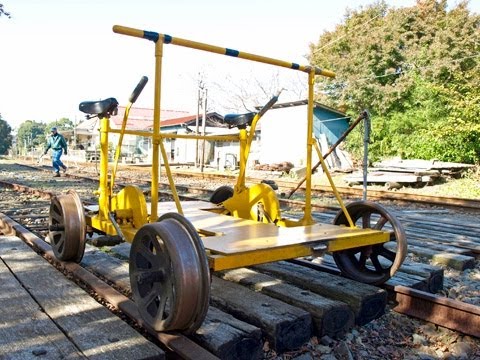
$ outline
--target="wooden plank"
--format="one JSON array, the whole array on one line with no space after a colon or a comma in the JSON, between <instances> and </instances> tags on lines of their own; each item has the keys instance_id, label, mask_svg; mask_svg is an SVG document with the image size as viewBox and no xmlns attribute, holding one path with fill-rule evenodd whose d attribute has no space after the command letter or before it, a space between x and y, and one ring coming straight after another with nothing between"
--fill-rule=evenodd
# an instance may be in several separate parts
<instances>
[{"instance_id":1,"label":"wooden plank","mask_svg":"<svg viewBox=\"0 0 480 360\"><path fill-rule=\"evenodd\" d=\"M409 281L422 282L426 284L426 291L433 293L435 293L443 288L444 270L442 267L426 264L408 261L404 261L399 269L394 276L400 275L404 279L410 274L415 276ZM324 256L315 260L315 262L325 263L331 266L336 267L333 257L329 254L325 254ZM387 266L391 264L390 262L379 260L383 265ZM424 284L413 285L414 288L422 288Z\"/></svg>"},{"instance_id":2,"label":"wooden plank","mask_svg":"<svg viewBox=\"0 0 480 360\"><path fill-rule=\"evenodd\" d=\"M306 289L324 296L347 303L354 312L356 324L363 325L383 315L384 313L387 300L387 294L385 290L372 286L360 283L344 278L325 273L290 263L282 262L267 264L252 267L257 270L275 275L301 288Z\"/></svg>"},{"instance_id":3,"label":"wooden plank","mask_svg":"<svg viewBox=\"0 0 480 360\"><path fill-rule=\"evenodd\" d=\"M310 314L303 310L267 296L250 290L237 284L213 276L211 287L211 304L220 309L231 314L241 320L252 324L262 329L264 335L267 339L271 348L280 353L286 351L296 349L304 344L310 339L312 332L312 320Z\"/></svg>"},{"instance_id":4,"label":"wooden plank","mask_svg":"<svg viewBox=\"0 0 480 360\"><path fill-rule=\"evenodd\" d=\"M143 337L136 331L92 298L80 288L66 278L41 257L31 250L23 241L16 237L2 237L0 243L0 255L2 259L11 269L19 280L45 312L70 339L81 352L88 358L103 359L134 359L155 358L162 359L166 356L163 351Z\"/></svg>"},{"instance_id":5,"label":"wooden plank","mask_svg":"<svg viewBox=\"0 0 480 360\"><path fill-rule=\"evenodd\" d=\"M223 272L218 274L224 279L248 286L252 290L257 291L307 311L311 314L316 335L320 337L327 335L334 338L339 338L345 335L348 330L354 325L354 315L352 310L345 303L323 297L307 290L304 290L267 275L259 273L249 269L243 268Z\"/></svg>"},{"instance_id":6,"label":"wooden plank","mask_svg":"<svg viewBox=\"0 0 480 360\"><path fill-rule=\"evenodd\" d=\"M422 176L419 176L407 173L398 173L376 172L371 172L367 174L367 183L383 183L387 182L406 183L415 183L422 182ZM349 183L354 183L363 182L363 175L351 175L344 178L345 181Z\"/></svg>"},{"instance_id":7,"label":"wooden plank","mask_svg":"<svg viewBox=\"0 0 480 360\"><path fill-rule=\"evenodd\" d=\"M223 360L254 359L260 359L263 355L263 349L262 332L259 328L241 321L230 315L214 307L210 306L205 320L202 325L192 336L196 341L217 356Z\"/></svg>"},{"instance_id":8,"label":"wooden plank","mask_svg":"<svg viewBox=\"0 0 480 360\"><path fill-rule=\"evenodd\" d=\"M411 246L427 247L431 250L434 250L438 252L445 252L466 255L472 254L468 248L459 247L455 246L450 242L439 241L440 239L435 240L433 239L420 236L416 235L413 235L411 231L407 231L406 233L408 240L408 245Z\"/></svg>"},{"instance_id":9,"label":"wooden plank","mask_svg":"<svg viewBox=\"0 0 480 360\"><path fill-rule=\"evenodd\" d=\"M276 263L254 266L253 268L260 271L273 274L274 276L279 277L295 285L332 299L338 300L347 303L355 314L355 323L359 325L364 325L384 314L387 300L387 295L386 291L376 287L359 283L355 281L337 276L335 276L294 264L281 261Z\"/></svg>"},{"instance_id":10,"label":"wooden plank","mask_svg":"<svg viewBox=\"0 0 480 360\"><path fill-rule=\"evenodd\" d=\"M235 356L231 359L246 360L251 359L251 355L259 351L256 346L261 346L264 344L256 342L260 330L256 327L233 318L231 318L227 313L221 324L218 321L219 310L211 306L202 325L193 336L204 347L220 358L228 357L228 350ZM112 257L90 246L88 246L81 264L88 270L100 275L114 284L128 292L131 292L129 273L129 266L127 261ZM130 244L126 243L119 247L123 256L129 254Z\"/></svg>"},{"instance_id":11,"label":"wooden plank","mask_svg":"<svg viewBox=\"0 0 480 360\"><path fill-rule=\"evenodd\" d=\"M402 285L429 292L435 293L443 288L443 275L444 271L441 267L437 267L425 264L404 262L400 268L389 281L385 284L387 288L398 285ZM311 262L327 267L326 272L340 275L340 271L338 269L332 256L326 253L324 256L316 258ZM379 261L386 266L388 266L392 263L385 261L386 262Z\"/></svg>"},{"instance_id":12,"label":"wooden plank","mask_svg":"<svg viewBox=\"0 0 480 360\"><path fill-rule=\"evenodd\" d=\"M3 261L0 262L0 359L20 360L34 358L38 355L42 359L54 360L61 359L85 359L85 357L42 310L35 301L10 271ZM6 241L6 237L1 237L0 241Z\"/></svg>"},{"instance_id":13,"label":"wooden plank","mask_svg":"<svg viewBox=\"0 0 480 360\"><path fill-rule=\"evenodd\" d=\"M472 269L475 265L475 257L469 256L444 252L440 252L423 247L419 246L409 245L408 247L408 251L414 253L419 256L424 257L431 259L433 264L442 265L447 266L453 269L462 271L466 269Z\"/></svg>"},{"instance_id":14,"label":"wooden plank","mask_svg":"<svg viewBox=\"0 0 480 360\"><path fill-rule=\"evenodd\" d=\"M475 232L476 228L463 225L447 224L440 222L435 222L424 219L417 221L413 221L406 219L401 218L402 224L406 227L413 226L417 229L421 229L431 231L435 234L438 233L443 234L447 233L448 234L463 235L475 239L480 239L480 237L476 231Z\"/></svg>"}]
</instances>

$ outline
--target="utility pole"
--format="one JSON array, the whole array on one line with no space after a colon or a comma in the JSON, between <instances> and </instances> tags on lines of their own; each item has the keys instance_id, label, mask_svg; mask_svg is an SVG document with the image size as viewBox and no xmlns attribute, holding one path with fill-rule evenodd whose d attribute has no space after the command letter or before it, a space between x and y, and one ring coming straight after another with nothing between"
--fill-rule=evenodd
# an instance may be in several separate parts
<instances>
[{"instance_id":1,"label":"utility pole","mask_svg":"<svg viewBox=\"0 0 480 360\"><path fill-rule=\"evenodd\" d=\"M199 86L199 88L197 94L197 109L196 122L195 135L198 135L199 133L199 122L200 104L201 100L200 99L200 93L201 91ZM199 140L197 139L194 141L196 142L195 151L195 168L198 168L199 150L198 148L199 144ZM199 85L200 86L200 82Z\"/></svg>"},{"instance_id":2,"label":"utility pole","mask_svg":"<svg viewBox=\"0 0 480 360\"><path fill-rule=\"evenodd\" d=\"M205 136L206 134L206 125L207 117L206 119L207 109L207 89L204 89L203 94L203 106L202 127L202 135ZM206 142L205 138L203 138L202 145L201 167L201 172L203 173L204 166L205 162L205 152Z\"/></svg>"}]
</instances>

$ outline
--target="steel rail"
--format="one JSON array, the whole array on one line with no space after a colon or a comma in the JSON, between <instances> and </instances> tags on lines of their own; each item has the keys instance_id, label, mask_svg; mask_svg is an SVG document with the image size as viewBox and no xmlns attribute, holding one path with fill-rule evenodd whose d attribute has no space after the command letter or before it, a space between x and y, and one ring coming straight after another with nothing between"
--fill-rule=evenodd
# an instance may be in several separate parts
<instances>
[{"instance_id":1,"label":"steel rail","mask_svg":"<svg viewBox=\"0 0 480 360\"><path fill-rule=\"evenodd\" d=\"M418 203L430 205L438 205L448 207L459 207L480 210L480 199L472 199L453 197L444 197L428 195L423 195L400 192L392 192L380 190L369 190L369 198L379 200L389 200L407 203ZM216 174L200 173L184 171L173 171L174 175L189 177L193 177L205 179L228 179L234 181L237 176L226 174ZM338 192L345 196L351 196L361 198L362 194L362 189L358 189L349 187L337 187ZM314 185L312 188L312 193L323 193L321 194L331 193L331 186ZM296 184L289 181L275 179L275 183L281 188L290 189ZM264 179L252 177L247 177L246 180L251 183L259 183ZM66 174L66 176L75 177L92 180L98 180L71 174ZM0 185L12 188L12 184L8 183L4 181L0 181ZM39 168L28 164L18 163L19 165L29 167L37 170ZM31 193L38 193L38 190L32 188ZM314 204L311 205L315 208L322 207ZM165 183L159 183L159 186L164 187ZM286 201L286 199L280 199L280 201ZM135 170L140 170L136 166ZM127 169L132 167L125 166ZM177 186L177 188L182 187L186 186ZM123 175L122 178L128 178ZM337 206L333 209L339 209Z\"/></svg>"},{"instance_id":2,"label":"steel rail","mask_svg":"<svg viewBox=\"0 0 480 360\"><path fill-rule=\"evenodd\" d=\"M56 266L71 273L75 279L79 280L85 284L102 298L145 330L154 338L164 345L171 351L185 359L198 360L217 360L218 358L191 340L179 333L161 333L157 332L148 326L142 319L134 302L124 295L110 286L76 263L60 261L56 258L50 245L40 238L4 214L0 213L0 231L17 236L29 245L39 251L47 259Z\"/></svg>"},{"instance_id":3,"label":"steel rail","mask_svg":"<svg viewBox=\"0 0 480 360\"><path fill-rule=\"evenodd\" d=\"M393 297L397 304L392 308L396 312L421 319L447 328L480 338L480 307L459 301L439 296L433 294L399 285L394 287L391 291L393 292Z\"/></svg>"},{"instance_id":4,"label":"steel rail","mask_svg":"<svg viewBox=\"0 0 480 360\"><path fill-rule=\"evenodd\" d=\"M447 298L423 291L399 285L395 286L384 285L389 294L389 298L393 300L396 304L392 309L396 312L423 320L470 336L480 337L480 306L478 306ZM326 272L336 275L341 275L337 269L308 261L300 259L295 259L290 262L317 270Z\"/></svg>"},{"instance_id":5,"label":"steel rail","mask_svg":"<svg viewBox=\"0 0 480 360\"><path fill-rule=\"evenodd\" d=\"M455 197L446 197L430 195L425 195L402 192L394 192L383 190L375 190L369 189L369 198L379 200L390 200L394 201L418 203L430 205L438 205L448 207L460 207L480 210L480 199L471 199ZM228 179L233 181L237 178L235 175L223 174L201 173L177 170L172 170L172 174L179 176L202 178L203 179ZM363 190L350 187L343 187L337 186L336 189L341 195L361 198ZM319 193L326 194L331 193L331 186L321 185L312 185L312 193ZM296 187L296 182L275 179L276 184L281 188L290 189ZM245 179L251 183L258 183L265 179L250 176ZM17 163L20 165L37 169L39 168L29 164ZM134 167L126 165L121 165L125 168L134 168L137 172L141 167ZM80 177L79 175L67 174L67 176ZM4 182L0 181L0 184Z\"/></svg>"},{"instance_id":6,"label":"steel rail","mask_svg":"<svg viewBox=\"0 0 480 360\"><path fill-rule=\"evenodd\" d=\"M375 190L369 189L369 199L390 200L405 202L411 202L427 204L440 205L448 207L461 207L475 209L480 209L480 199L472 199L453 197L444 197L429 195L422 195L403 192L392 192L381 190ZM236 175L220 174L201 174L193 172L179 171L174 171L174 175L212 179L224 178L227 179L234 179ZM363 190L349 187L342 187L336 186L337 190L340 194L348 196L353 196L361 198ZM331 187L322 185L312 185L312 193L331 193ZM293 188L296 184L289 181L277 180L276 178L275 181L279 187L286 188ZM261 182L262 178L248 177L245 179L250 182Z\"/></svg>"},{"instance_id":7,"label":"steel rail","mask_svg":"<svg viewBox=\"0 0 480 360\"><path fill-rule=\"evenodd\" d=\"M417 318L454 330L473 336L480 337L480 307L429 293L402 286L386 287L396 304L393 308L394 311ZM60 262L54 256L49 245L3 214L0 214L0 230L7 228L11 229L15 234L45 253L47 257L77 276L84 282L89 283L92 276L92 282L100 281L87 271L76 264ZM123 311L134 320L138 316L134 303L105 284L101 282L91 287L100 294L106 293L104 298L113 305ZM291 262L310 267L320 271L326 271L330 273L341 274L338 270L327 267L304 260L291 260ZM22 185L6 183L2 180L1 185L8 185L18 191L31 192L37 195L45 194L49 196L49 192L30 188ZM154 332L155 336L162 342L167 340L161 338L166 335ZM171 338L167 341L172 342L169 346L174 347L177 342L176 338ZM211 190L200 189L194 190L207 193ZM297 201L287 200L291 203L300 203ZM122 301L118 300L119 296L123 296ZM141 319L136 319L140 324L142 323ZM188 200L188 196L183 196Z\"/></svg>"}]
</instances>

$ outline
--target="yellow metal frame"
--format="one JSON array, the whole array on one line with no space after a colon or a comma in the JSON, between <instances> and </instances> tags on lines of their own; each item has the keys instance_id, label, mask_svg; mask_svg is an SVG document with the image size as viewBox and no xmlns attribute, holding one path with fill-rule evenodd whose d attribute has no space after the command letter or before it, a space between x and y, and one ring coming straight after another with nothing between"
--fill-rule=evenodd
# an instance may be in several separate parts
<instances>
[{"instance_id":1,"label":"yellow metal frame","mask_svg":"<svg viewBox=\"0 0 480 360\"><path fill-rule=\"evenodd\" d=\"M316 254L320 252L341 250L386 242L389 238L389 233L370 229L359 229L355 227L331 179L313 135L314 80L316 75L335 77L333 72L312 66L306 66L211 45L172 37L168 35L120 26L113 26L113 32L154 41L155 46L154 122L152 132L127 130L126 124L131 104L127 106L121 130L110 129L108 118L101 119L100 135L101 149L99 200L99 211L88 219L89 225L108 234L115 234L120 230L127 241L133 241L136 232L144 223L157 221L160 205L164 212L175 211L187 217L194 225L202 236L211 267L213 271ZM249 130L240 129L238 136L187 135L161 133L160 126L162 61L164 44L171 44L288 68L308 73L307 152L305 204L304 216L299 222L281 218L279 201L269 185L258 184L248 188L245 184L246 166L256 126L263 112L255 116ZM240 170L233 196L222 204L231 217L223 215L219 207L206 209L191 204L182 206L177 194L163 141L167 138L207 139L217 141L240 141ZM113 189L122 138L125 134L129 134L152 138L151 199L150 215L148 214L144 196L138 188L131 185L114 196ZM333 190L347 218L350 227L315 224L312 217L311 178L313 147L319 154L323 168L328 177ZM158 200L160 155L163 162L174 200L174 210ZM108 132L119 133L120 137L110 184L108 180ZM116 224L112 224L111 215L115 214ZM188 215L183 213L187 205ZM278 226L268 225L263 223L273 223Z\"/></svg>"}]
</instances>

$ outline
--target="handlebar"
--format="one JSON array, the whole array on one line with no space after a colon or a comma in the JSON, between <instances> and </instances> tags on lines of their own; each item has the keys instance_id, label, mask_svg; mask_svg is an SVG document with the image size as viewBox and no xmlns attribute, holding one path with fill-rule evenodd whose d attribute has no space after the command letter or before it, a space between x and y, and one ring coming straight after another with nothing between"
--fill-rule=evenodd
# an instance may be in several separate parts
<instances>
[{"instance_id":1,"label":"handlebar","mask_svg":"<svg viewBox=\"0 0 480 360\"><path fill-rule=\"evenodd\" d=\"M133 104L134 103L135 103L138 97L143 90L145 86L148 81L148 77L144 76L143 76L133 91L129 98L129 102Z\"/></svg>"},{"instance_id":2,"label":"handlebar","mask_svg":"<svg viewBox=\"0 0 480 360\"><path fill-rule=\"evenodd\" d=\"M262 108L258 113L259 117L263 116L266 112L267 111L277 102L280 95L283 90L282 88L281 90L279 90L277 94L270 99Z\"/></svg>"},{"instance_id":3,"label":"handlebar","mask_svg":"<svg viewBox=\"0 0 480 360\"><path fill-rule=\"evenodd\" d=\"M332 78L336 76L333 71L322 69L316 66L302 65L248 53L228 48L224 48L199 42L192 41L150 31L141 30L117 25L113 25L113 32L129 36L147 39L156 43L159 39L162 39L163 43L176 45L196 49L228 56L236 57L258 62L274 65L301 71L308 73L314 71L315 75L321 75Z\"/></svg>"}]
</instances>

